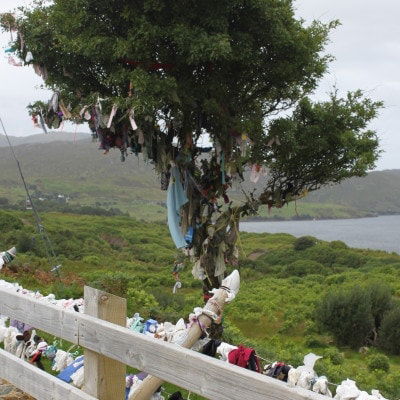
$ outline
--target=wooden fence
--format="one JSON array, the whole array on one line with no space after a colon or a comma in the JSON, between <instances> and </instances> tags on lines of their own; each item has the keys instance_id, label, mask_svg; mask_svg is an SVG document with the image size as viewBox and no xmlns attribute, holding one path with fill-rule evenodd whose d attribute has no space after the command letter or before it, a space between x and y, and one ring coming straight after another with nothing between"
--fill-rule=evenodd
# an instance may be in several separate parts
<instances>
[{"instance_id":1,"label":"wooden fence","mask_svg":"<svg viewBox=\"0 0 400 400\"><path fill-rule=\"evenodd\" d=\"M24 322L36 328L85 348L85 379L84 390L80 390L52 376L4 351L0 350L0 376L39 400L123 400L126 365L136 368L208 399L219 400L326 400L326 397L300 388L291 388L285 383L178 346L130 330L116 324L125 325L124 299L91 288L85 287L85 304L90 306L85 306L85 314L64 310L45 302L28 297L7 289L0 288L0 313ZM112 319L114 323L104 320Z\"/></svg>"}]
</instances>

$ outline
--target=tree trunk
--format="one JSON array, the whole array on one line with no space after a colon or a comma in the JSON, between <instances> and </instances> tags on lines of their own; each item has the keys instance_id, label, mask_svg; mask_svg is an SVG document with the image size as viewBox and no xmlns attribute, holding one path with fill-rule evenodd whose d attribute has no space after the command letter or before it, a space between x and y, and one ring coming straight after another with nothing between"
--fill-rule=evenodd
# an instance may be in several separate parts
<instances>
[{"instance_id":1,"label":"tree trunk","mask_svg":"<svg viewBox=\"0 0 400 400\"><path fill-rule=\"evenodd\" d=\"M152 376L147 376L143 381L140 386L131 398L131 400L149 400L151 397L163 383L162 379ZM188 335L182 346L185 348L191 348L200 338L203 332L200 327L209 328L213 321L211 317L205 314L203 314L198 317L199 324L193 324L189 330ZM221 318L223 309L228 293L222 289L218 289L214 296L208 301L204 309L209 311L217 315Z\"/></svg>"}]
</instances>

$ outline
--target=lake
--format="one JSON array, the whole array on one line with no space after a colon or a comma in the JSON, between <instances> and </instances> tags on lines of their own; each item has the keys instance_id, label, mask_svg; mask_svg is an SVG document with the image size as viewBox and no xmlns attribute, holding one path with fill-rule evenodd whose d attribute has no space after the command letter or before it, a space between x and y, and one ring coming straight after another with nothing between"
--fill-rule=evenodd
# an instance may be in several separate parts
<instances>
[{"instance_id":1,"label":"lake","mask_svg":"<svg viewBox=\"0 0 400 400\"><path fill-rule=\"evenodd\" d=\"M322 240L332 241L333 240L340 240L352 247L362 248L377 249L400 253L400 215L384 216L371 218L349 219L325 220L301 221L268 221L244 222L240 224L240 231L259 233L288 233L297 237L306 235L310 235Z\"/></svg>"}]
</instances>

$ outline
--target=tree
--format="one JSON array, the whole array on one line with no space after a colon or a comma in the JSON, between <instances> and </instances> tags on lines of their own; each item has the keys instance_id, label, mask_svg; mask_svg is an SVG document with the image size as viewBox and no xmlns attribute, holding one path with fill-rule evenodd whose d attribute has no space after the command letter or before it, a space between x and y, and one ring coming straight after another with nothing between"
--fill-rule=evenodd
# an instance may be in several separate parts
<instances>
[{"instance_id":1,"label":"tree","mask_svg":"<svg viewBox=\"0 0 400 400\"><path fill-rule=\"evenodd\" d=\"M165 189L173 173L170 188L180 190L180 204L171 204L177 196L171 196L169 223L178 248L189 247L196 262L194 270L196 277L203 279L205 291L218 286L225 272L225 263L236 265L238 261L237 241L239 220L243 216L256 213L260 205L279 207L329 183L337 183L350 176L361 176L373 167L379 153L377 135L367 127L383 104L369 100L359 90L341 99L335 90L327 101L314 103L310 97L332 58L323 52L329 33L338 24L336 20L326 25L316 20L308 26L295 18L291 0L175 0L55 0L50 3L38 0L31 9L23 9L19 15L2 14L2 27L19 32L11 47L25 64L31 64L55 93L49 105L38 102L29 107L35 121L55 128L63 118L80 123L86 120L105 152L118 147L124 160L129 150L136 154L142 153L153 162ZM242 180L250 168L258 191L247 191L243 202L237 205L227 197L233 181ZM200 147L202 137L209 135L210 148ZM261 177L263 169L267 168L267 178Z\"/></svg>"}]
</instances>

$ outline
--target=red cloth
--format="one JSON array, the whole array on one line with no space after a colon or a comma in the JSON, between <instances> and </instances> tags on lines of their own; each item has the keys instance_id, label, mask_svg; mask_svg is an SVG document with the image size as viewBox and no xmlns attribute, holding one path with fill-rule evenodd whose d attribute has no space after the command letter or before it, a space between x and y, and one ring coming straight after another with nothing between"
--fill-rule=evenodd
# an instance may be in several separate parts
<instances>
[{"instance_id":1,"label":"red cloth","mask_svg":"<svg viewBox=\"0 0 400 400\"><path fill-rule=\"evenodd\" d=\"M31 364L32 362L32 364L39 360L40 360L41 356L42 353L39 351L38 351L34 353L30 361Z\"/></svg>"},{"instance_id":2,"label":"red cloth","mask_svg":"<svg viewBox=\"0 0 400 400\"><path fill-rule=\"evenodd\" d=\"M229 363L231 363L239 366L244 368L248 368L248 364L250 359L252 355L254 355L256 362L257 373L258 372L260 372L260 368L258 359L255 354L255 349L245 347L241 345L238 348L229 352L228 357Z\"/></svg>"},{"instance_id":3,"label":"red cloth","mask_svg":"<svg viewBox=\"0 0 400 400\"><path fill-rule=\"evenodd\" d=\"M211 299L213 296L213 294L208 293L204 293L203 296L204 302L207 303L209 299Z\"/></svg>"}]
</instances>

